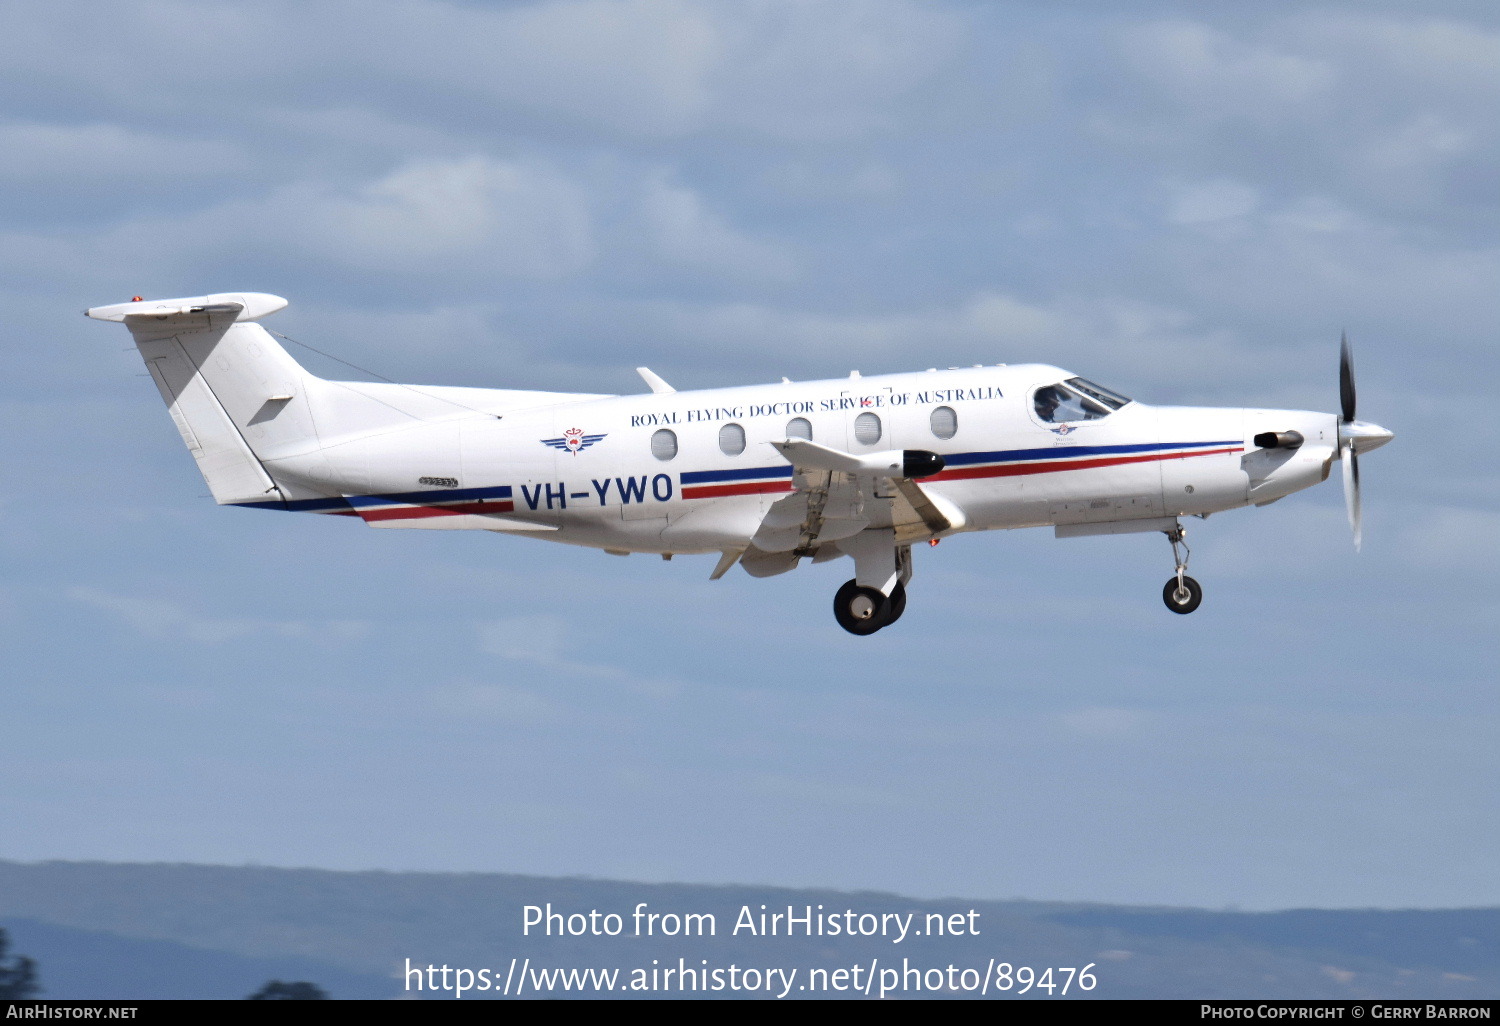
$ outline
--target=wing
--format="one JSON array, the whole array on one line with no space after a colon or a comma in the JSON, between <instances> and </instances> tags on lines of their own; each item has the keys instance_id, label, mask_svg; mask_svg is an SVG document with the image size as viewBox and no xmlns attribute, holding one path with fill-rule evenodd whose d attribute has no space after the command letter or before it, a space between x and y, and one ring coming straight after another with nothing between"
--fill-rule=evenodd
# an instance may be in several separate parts
<instances>
[{"instance_id":1,"label":"wing","mask_svg":"<svg viewBox=\"0 0 1500 1026\"><path fill-rule=\"evenodd\" d=\"M960 509L925 489L911 475L918 472L935 473L942 465L930 453L896 450L858 456L799 438L772 443L793 466L793 493L772 504L739 562L754 576L770 576L793 569L804 556L820 562L846 554L837 544L868 530L890 530L897 548L961 528L966 521Z\"/></svg>"}]
</instances>

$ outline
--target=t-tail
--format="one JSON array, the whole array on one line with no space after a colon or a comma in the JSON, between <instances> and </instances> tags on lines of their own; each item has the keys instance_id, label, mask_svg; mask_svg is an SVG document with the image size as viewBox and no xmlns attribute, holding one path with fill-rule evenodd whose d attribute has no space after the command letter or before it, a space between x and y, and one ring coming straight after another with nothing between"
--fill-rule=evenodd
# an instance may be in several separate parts
<instances>
[{"instance_id":1,"label":"t-tail","mask_svg":"<svg viewBox=\"0 0 1500 1026\"><path fill-rule=\"evenodd\" d=\"M287 486L267 472L267 463L316 451L321 447L313 410L319 389L326 383L306 372L257 321L286 307L286 299L260 293L232 293L180 299L136 301L86 310L91 318L124 323L128 327L182 437L218 504L241 504L291 501Z\"/></svg>"}]
</instances>

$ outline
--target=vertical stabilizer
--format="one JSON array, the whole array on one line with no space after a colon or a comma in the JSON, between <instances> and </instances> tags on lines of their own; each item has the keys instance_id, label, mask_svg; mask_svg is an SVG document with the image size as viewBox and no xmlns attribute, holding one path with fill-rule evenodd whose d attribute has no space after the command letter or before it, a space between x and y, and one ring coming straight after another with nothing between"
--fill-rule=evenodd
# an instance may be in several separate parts
<instances>
[{"instance_id":1,"label":"vertical stabilizer","mask_svg":"<svg viewBox=\"0 0 1500 1026\"><path fill-rule=\"evenodd\" d=\"M216 501L221 504L256 502L284 498L262 461L313 451L318 445L309 396L319 380L306 373L255 320L285 307L286 300L265 294L245 293L120 304L87 310L89 317L125 323Z\"/></svg>"}]
</instances>

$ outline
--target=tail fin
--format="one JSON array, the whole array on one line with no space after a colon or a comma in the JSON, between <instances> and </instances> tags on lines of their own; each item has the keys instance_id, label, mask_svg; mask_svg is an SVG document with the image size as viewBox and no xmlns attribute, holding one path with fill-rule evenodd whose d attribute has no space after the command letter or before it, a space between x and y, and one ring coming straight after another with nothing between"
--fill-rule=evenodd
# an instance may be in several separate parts
<instances>
[{"instance_id":1,"label":"tail fin","mask_svg":"<svg viewBox=\"0 0 1500 1026\"><path fill-rule=\"evenodd\" d=\"M263 466L264 460L293 456L319 448L309 397L320 381L303 370L256 321L287 306L287 300L267 294L240 293L155 301L136 301L86 310L87 316L126 324L215 500L221 504L257 502L286 498Z\"/></svg>"}]
</instances>

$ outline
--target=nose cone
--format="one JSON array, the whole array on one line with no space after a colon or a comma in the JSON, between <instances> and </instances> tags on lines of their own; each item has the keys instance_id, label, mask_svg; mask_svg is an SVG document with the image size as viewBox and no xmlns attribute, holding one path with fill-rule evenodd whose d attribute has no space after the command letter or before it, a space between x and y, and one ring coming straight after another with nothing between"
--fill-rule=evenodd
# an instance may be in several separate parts
<instances>
[{"instance_id":1,"label":"nose cone","mask_svg":"<svg viewBox=\"0 0 1500 1026\"><path fill-rule=\"evenodd\" d=\"M1339 433L1341 441L1351 443L1356 453L1361 454L1379 448L1393 439L1393 432L1376 424L1360 421L1339 424Z\"/></svg>"}]
</instances>

